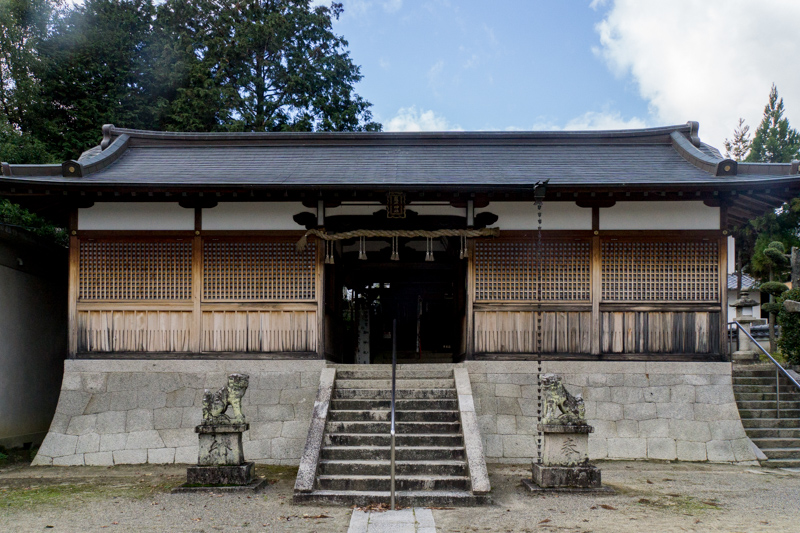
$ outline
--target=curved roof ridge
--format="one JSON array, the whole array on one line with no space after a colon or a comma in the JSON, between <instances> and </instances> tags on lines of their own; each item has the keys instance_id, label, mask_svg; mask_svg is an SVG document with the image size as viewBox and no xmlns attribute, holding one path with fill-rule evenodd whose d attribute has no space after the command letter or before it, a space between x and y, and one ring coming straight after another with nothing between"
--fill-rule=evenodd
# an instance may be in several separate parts
<instances>
[{"instance_id":1,"label":"curved roof ridge","mask_svg":"<svg viewBox=\"0 0 800 533\"><path fill-rule=\"evenodd\" d=\"M631 139L639 137L664 137L663 142L668 143L667 137L675 131L688 136L692 133L692 127L688 124L636 129L604 130L558 130L536 131L439 131L417 132L178 132L131 129L117 127L111 124L103 125L103 148L107 147L116 136L127 135L132 139L144 139L154 141L198 141L297 140L351 140L364 139L390 141L395 140L537 140L570 140L575 141L621 139Z\"/></svg>"}]
</instances>

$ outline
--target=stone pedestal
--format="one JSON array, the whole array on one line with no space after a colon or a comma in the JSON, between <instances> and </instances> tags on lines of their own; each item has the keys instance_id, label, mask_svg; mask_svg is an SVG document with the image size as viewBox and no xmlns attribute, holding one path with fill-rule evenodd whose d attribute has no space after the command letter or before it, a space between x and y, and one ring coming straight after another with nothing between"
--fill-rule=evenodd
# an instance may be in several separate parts
<instances>
[{"instance_id":1,"label":"stone pedestal","mask_svg":"<svg viewBox=\"0 0 800 533\"><path fill-rule=\"evenodd\" d=\"M245 462L242 441L242 433L250 428L248 423L242 424L198 425L195 430L199 437L199 445L198 466L221 466L225 465L236 466L241 465Z\"/></svg>"},{"instance_id":2,"label":"stone pedestal","mask_svg":"<svg viewBox=\"0 0 800 533\"><path fill-rule=\"evenodd\" d=\"M582 422L577 424L541 424L537 427L543 434L542 464L533 463L532 468L532 481L522 480L531 491L549 490L571 492L594 491L606 491L601 485L601 470L588 463L588 435L594 428Z\"/></svg>"},{"instance_id":3,"label":"stone pedestal","mask_svg":"<svg viewBox=\"0 0 800 533\"><path fill-rule=\"evenodd\" d=\"M199 437L198 465L187 467L187 483L175 489L174 492L213 491L234 491L241 490L256 491L265 484L265 480L258 479L255 475L255 466L253 462L245 462L242 443L242 433L250 428L248 423L239 424L204 424L196 427L195 430Z\"/></svg>"}]
</instances>

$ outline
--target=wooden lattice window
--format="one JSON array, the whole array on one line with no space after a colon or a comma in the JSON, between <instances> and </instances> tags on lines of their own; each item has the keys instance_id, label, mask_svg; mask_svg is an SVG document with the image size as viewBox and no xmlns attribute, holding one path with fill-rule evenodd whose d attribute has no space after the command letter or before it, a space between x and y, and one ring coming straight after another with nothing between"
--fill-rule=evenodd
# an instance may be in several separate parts
<instances>
[{"instance_id":1,"label":"wooden lattice window","mask_svg":"<svg viewBox=\"0 0 800 533\"><path fill-rule=\"evenodd\" d=\"M191 262L192 246L189 240L162 240L150 242L134 241L129 242L90 240L81 240L78 296L79 300L185 300L191 298L192 275Z\"/></svg>"},{"instance_id":2,"label":"wooden lattice window","mask_svg":"<svg viewBox=\"0 0 800 533\"><path fill-rule=\"evenodd\" d=\"M679 302L719 302L719 250L717 241L683 242L644 242L606 241L602 244L602 301Z\"/></svg>"},{"instance_id":3,"label":"wooden lattice window","mask_svg":"<svg viewBox=\"0 0 800 533\"><path fill-rule=\"evenodd\" d=\"M590 243L585 241L571 241L567 242L545 241L541 243L541 253L537 253L534 243L527 241L477 241L475 248L475 292L477 301L529 301L537 299L538 293L537 282L541 279L541 301L588 301L590 297ZM537 271L537 264L541 259L541 276Z\"/></svg>"},{"instance_id":4,"label":"wooden lattice window","mask_svg":"<svg viewBox=\"0 0 800 533\"><path fill-rule=\"evenodd\" d=\"M294 301L315 299L316 270L315 247L313 242L308 243L304 251L297 251L295 241L237 241L205 240L203 248L204 280L203 298L208 301L255 301Z\"/></svg>"}]
</instances>

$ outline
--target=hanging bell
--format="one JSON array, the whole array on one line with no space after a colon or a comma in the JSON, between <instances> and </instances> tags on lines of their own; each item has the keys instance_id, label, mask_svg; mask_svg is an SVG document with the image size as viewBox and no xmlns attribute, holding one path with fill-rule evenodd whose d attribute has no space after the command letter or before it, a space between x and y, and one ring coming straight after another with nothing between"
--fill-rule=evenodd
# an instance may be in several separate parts
<instances>
[{"instance_id":1,"label":"hanging bell","mask_svg":"<svg viewBox=\"0 0 800 533\"><path fill-rule=\"evenodd\" d=\"M363 236L359 238L359 252L358 259L361 260L367 260L367 257L365 249L365 236L364 238Z\"/></svg>"}]
</instances>

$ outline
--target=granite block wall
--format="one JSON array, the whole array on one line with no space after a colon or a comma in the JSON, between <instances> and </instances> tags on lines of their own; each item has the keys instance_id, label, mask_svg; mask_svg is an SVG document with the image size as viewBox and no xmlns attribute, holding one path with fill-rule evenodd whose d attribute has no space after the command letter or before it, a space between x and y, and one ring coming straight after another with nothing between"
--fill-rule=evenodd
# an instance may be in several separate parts
<instances>
[{"instance_id":1,"label":"granite block wall","mask_svg":"<svg viewBox=\"0 0 800 533\"><path fill-rule=\"evenodd\" d=\"M589 439L589 459L646 459L725 462L751 462L756 460L755 453L742 425L733 394L730 363L680 362L627 362L543 361L543 372L563 375L566 388L573 394L581 394L585 401L587 420L595 428ZM487 462L523 463L537 458L536 438L537 410L536 362L497 362L470 361L463 363L469 371Z\"/></svg>"},{"instance_id":2,"label":"granite block wall","mask_svg":"<svg viewBox=\"0 0 800 533\"><path fill-rule=\"evenodd\" d=\"M250 374L250 385L243 399L243 410L251 427L243 436L245 457L256 462L274 464L298 464L305 443L314 402L324 361L236 360L220 361L196 360L66 360L59 403L48 433L33 463L39 465L101 465L155 463L178 463L197 464L198 439L194 429L201 421L204 389L217 389L226 384L226 375L236 372Z\"/></svg>"}]
</instances>

